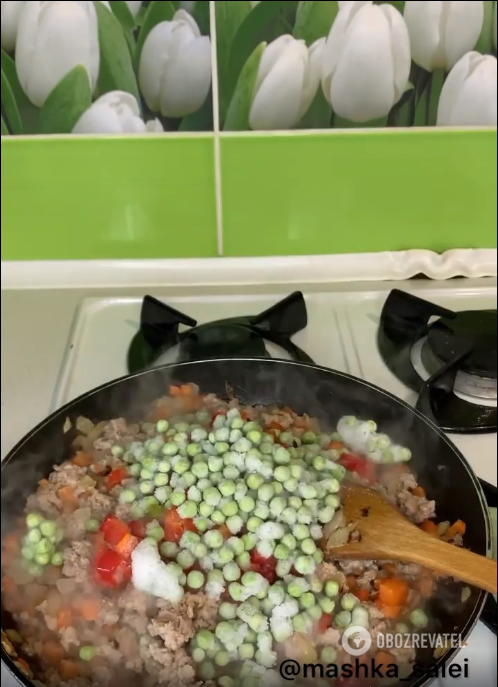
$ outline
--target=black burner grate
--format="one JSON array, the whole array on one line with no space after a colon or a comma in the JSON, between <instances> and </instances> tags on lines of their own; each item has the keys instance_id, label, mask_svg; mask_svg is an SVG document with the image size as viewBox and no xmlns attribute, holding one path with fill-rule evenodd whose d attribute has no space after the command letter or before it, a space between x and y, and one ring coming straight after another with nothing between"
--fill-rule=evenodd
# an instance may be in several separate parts
<instances>
[{"instance_id":1,"label":"black burner grate","mask_svg":"<svg viewBox=\"0 0 498 687\"><path fill-rule=\"evenodd\" d=\"M292 342L291 337L306 328L308 321L305 301L302 292L295 292L259 315L236 317L198 325L197 321L156 299L146 295L142 303L140 330L132 340L128 354L128 368L131 373L150 367L175 346L179 347L176 363L224 357L271 357L267 349L266 342L270 342L280 347L294 360L302 362L313 362L309 356ZM189 327L184 331L180 332L180 326Z\"/></svg>"}]
</instances>

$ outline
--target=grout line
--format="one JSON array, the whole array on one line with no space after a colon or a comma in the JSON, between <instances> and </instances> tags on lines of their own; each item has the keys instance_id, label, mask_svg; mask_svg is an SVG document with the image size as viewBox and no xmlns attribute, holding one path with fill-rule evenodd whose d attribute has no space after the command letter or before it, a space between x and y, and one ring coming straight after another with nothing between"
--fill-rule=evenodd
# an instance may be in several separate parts
<instances>
[{"instance_id":1,"label":"grout line","mask_svg":"<svg viewBox=\"0 0 498 687\"><path fill-rule=\"evenodd\" d=\"M214 130L214 163L215 185L216 219L217 217L217 247L218 257L223 257L224 253L223 236L223 225L221 167L220 134L219 103L219 93L218 70L217 58L216 9L215 2L210 0L210 23L211 45L212 79L213 116Z\"/></svg>"}]
</instances>

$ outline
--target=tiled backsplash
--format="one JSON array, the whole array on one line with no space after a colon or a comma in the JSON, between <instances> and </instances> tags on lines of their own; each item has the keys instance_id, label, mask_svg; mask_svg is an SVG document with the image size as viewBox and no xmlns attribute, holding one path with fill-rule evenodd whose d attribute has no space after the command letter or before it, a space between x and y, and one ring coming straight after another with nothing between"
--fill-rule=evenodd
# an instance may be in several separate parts
<instances>
[{"instance_id":1,"label":"tiled backsplash","mask_svg":"<svg viewBox=\"0 0 498 687\"><path fill-rule=\"evenodd\" d=\"M210 2L91 0L74 3L72 24L54 1L49 23L40 2L2 2L2 163L1 180L2 260L297 255L427 248L438 252L461 247L496 247L497 206L496 85L496 2L468 0L452 18L453 3L437 3L439 18L419 2L316 2L225 0Z\"/></svg>"}]
</instances>

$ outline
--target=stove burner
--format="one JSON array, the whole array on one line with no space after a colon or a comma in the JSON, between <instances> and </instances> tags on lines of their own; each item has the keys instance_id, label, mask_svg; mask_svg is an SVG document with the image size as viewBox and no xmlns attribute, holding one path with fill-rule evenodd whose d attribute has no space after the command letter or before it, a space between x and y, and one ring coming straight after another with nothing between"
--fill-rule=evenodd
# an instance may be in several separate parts
<instances>
[{"instance_id":1,"label":"stove burner","mask_svg":"<svg viewBox=\"0 0 498 687\"><path fill-rule=\"evenodd\" d=\"M497 408L473 403L472 399L485 399L495 401L497 396L497 374L496 365L497 343L497 311L467 311L456 313L395 289L388 297L382 312L378 336L378 346L385 363L394 374L411 389L419 393L418 408L445 431L459 433L497 432ZM422 349L422 359L426 368L432 375L426 382L415 368L412 359L412 350L425 339Z\"/></svg>"},{"instance_id":2,"label":"stove burner","mask_svg":"<svg viewBox=\"0 0 498 687\"><path fill-rule=\"evenodd\" d=\"M497 376L497 319L496 312L486 311L465 311L457 314L454 318L442 318L431 326L428 335L428 345L436 356L444 363L450 363L461 351L471 349L470 353L462 363L461 370L469 374L496 380Z\"/></svg>"},{"instance_id":3,"label":"stove burner","mask_svg":"<svg viewBox=\"0 0 498 687\"><path fill-rule=\"evenodd\" d=\"M150 296L145 296L142 306L140 329L132 340L128 354L128 370L134 373L158 363L165 354L176 346L180 346L176 362L183 362L222 357L271 357L264 342L274 343L288 353L292 359L302 362L314 362L290 340L292 336L307 326L307 314L305 301L301 292L296 292L257 316L236 317L199 325L191 318ZM191 328L183 332L179 331L180 324Z\"/></svg>"}]
</instances>

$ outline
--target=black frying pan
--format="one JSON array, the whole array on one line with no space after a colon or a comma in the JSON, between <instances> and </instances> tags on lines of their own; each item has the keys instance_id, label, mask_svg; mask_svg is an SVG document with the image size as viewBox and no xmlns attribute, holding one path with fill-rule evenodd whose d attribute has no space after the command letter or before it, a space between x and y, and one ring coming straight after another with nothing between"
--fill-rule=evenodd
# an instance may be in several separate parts
<instances>
[{"instance_id":1,"label":"black frying pan","mask_svg":"<svg viewBox=\"0 0 498 687\"><path fill-rule=\"evenodd\" d=\"M373 419L394 441L411 449L413 454L412 467L422 485L437 503L438 519L442 521L461 519L467 523L465 545L480 555L487 555L490 544L490 523L484 495L478 480L462 455L443 433L419 413L397 398L359 379L318 366L270 359L224 359L169 365L116 380L85 394L54 413L31 432L9 453L2 465L1 507L3 528L11 517L21 513L28 496L36 490L38 481L50 473L54 463L60 463L70 457L70 446L75 436L71 431L63 435L62 427L67 417L74 421L79 416L85 416L96 422L122 416L137 420L142 419L147 405L165 394L170 382L199 384L202 392L227 397L227 387L244 404L278 404L290 406L296 411L318 418L325 430L333 430L342 415L355 415L364 419ZM486 593L474 590L470 599L463 605L459 591L449 585L430 602L431 627L426 631L437 633L460 634L465 640L478 620L486 599ZM2 660L23 686L30 685L2 649ZM433 664L432 650L420 651L419 660ZM413 687L419 687L429 681L423 677L412 680ZM441 664L451 659L456 651L452 649L440 660ZM2 610L2 628L8 626Z\"/></svg>"}]
</instances>

